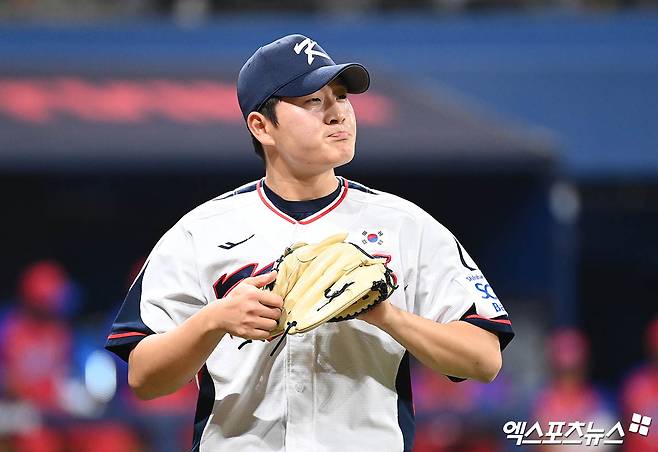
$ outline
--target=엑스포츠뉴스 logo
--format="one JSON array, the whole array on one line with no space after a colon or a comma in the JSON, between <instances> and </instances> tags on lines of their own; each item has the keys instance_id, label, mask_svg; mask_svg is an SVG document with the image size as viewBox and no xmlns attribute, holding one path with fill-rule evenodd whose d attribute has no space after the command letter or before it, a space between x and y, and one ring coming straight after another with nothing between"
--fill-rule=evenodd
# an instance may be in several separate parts
<instances>
[{"instance_id":1,"label":"\uc5d1\uc2a4\ud3ec\uce20\ub274\uc2a4 logo","mask_svg":"<svg viewBox=\"0 0 658 452\"><path fill-rule=\"evenodd\" d=\"M325 58L330 59L330 57L324 53L313 49L313 47L318 43L308 38L298 43L294 47L294 52L299 56L304 48L304 52L307 56L307 61L310 66L313 62L315 57L321 57Z\"/></svg>"},{"instance_id":2,"label":"\uc5d1\uc2a4\ud3ec\uce20\ub274\uc2a4 logo","mask_svg":"<svg viewBox=\"0 0 658 452\"><path fill-rule=\"evenodd\" d=\"M602 428L593 422L581 422L549 421L547 425L543 425L538 421L531 425L528 421L507 421L502 429L508 439L516 440L515 445L570 445L591 446L595 447L601 445L620 445L624 443L625 432L621 421L617 421L611 428ZM628 431L643 436L648 436L652 418L637 413L633 413Z\"/></svg>"}]
</instances>

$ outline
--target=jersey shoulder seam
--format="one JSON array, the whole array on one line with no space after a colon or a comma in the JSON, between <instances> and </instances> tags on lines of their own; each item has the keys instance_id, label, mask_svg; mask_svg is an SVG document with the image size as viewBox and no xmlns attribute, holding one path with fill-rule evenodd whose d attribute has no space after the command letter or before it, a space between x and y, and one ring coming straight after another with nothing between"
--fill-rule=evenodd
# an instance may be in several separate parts
<instances>
[{"instance_id":1,"label":"jersey shoulder seam","mask_svg":"<svg viewBox=\"0 0 658 452\"><path fill-rule=\"evenodd\" d=\"M250 194L252 192L245 192L247 193L242 193L222 199L214 198L203 203L185 214L180 220L181 223L187 224L205 220L214 217L229 214L239 209L243 209L250 207L258 201L257 197L252 197L251 199L247 196L241 196ZM229 200L238 201L237 196L239 196L239 205L236 204L227 206ZM225 203L219 203L216 201L228 201ZM204 212L202 211L208 209L209 211Z\"/></svg>"},{"instance_id":2,"label":"jersey shoulder seam","mask_svg":"<svg viewBox=\"0 0 658 452\"><path fill-rule=\"evenodd\" d=\"M402 210L404 213L413 218L420 216L425 216L429 214L412 202L398 196L386 192L369 189L376 194L381 196L365 199L352 198L353 201L358 203L375 206L398 211Z\"/></svg>"},{"instance_id":3,"label":"jersey shoulder seam","mask_svg":"<svg viewBox=\"0 0 658 452\"><path fill-rule=\"evenodd\" d=\"M220 201L249 193L256 191L257 184L260 180L256 181L252 181L242 185L230 191L224 193L208 201L210 202Z\"/></svg>"}]
</instances>

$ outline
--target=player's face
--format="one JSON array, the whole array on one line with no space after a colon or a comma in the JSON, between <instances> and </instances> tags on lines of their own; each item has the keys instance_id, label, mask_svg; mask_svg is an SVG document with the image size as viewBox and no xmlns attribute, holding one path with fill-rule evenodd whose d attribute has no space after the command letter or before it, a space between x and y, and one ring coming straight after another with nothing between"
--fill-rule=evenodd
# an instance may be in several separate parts
<instances>
[{"instance_id":1,"label":"player's face","mask_svg":"<svg viewBox=\"0 0 658 452\"><path fill-rule=\"evenodd\" d=\"M313 93L303 97L284 98L275 106L279 125L271 130L271 136L275 144L272 157L296 172L309 173L316 173L335 168L351 161L354 155L356 135L356 121L353 108L347 97L347 90L340 82L333 82Z\"/></svg>"}]
</instances>

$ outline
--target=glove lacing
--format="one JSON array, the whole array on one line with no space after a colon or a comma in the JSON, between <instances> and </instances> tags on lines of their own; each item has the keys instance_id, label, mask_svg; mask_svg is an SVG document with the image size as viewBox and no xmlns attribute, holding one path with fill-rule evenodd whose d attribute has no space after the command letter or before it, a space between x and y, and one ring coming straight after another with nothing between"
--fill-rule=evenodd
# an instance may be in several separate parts
<instances>
[{"instance_id":1,"label":"glove lacing","mask_svg":"<svg viewBox=\"0 0 658 452\"><path fill-rule=\"evenodd\" d=\"M293 327L297 325L297 324L297 321L289 322L288 321L286 329L270 354L270 357L272 357L277 349L283 341L289 332L289 330Z\"/></svg>"}]
</instances>

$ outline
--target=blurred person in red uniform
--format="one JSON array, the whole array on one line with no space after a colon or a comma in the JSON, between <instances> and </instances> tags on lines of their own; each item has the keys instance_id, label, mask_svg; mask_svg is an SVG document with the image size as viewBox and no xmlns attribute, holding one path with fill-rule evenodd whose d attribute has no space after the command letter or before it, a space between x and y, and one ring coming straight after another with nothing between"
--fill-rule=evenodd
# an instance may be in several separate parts
<instances>
[{"instance_id":1,"label":"blurred person in red uniform","mask_svg":"<svg viewBox=\"0 0 658 452\"><path fill-rule=\"evenodd\" d=\"M11 307L0 325L0 374L2 378L2 396L8 400L29 405L45 415L58 415L64 412L62 392L71 367L72 329L63 315L70 291L70 281L64 268L56 261L40 261L27 266L19 277L16 303ZM58 432L51 428L36 425L28 430L16 432L15 445L17 451L34 452L61 451L64 444Z\"/></svg>"},{"instance_id":2,"label":"blurred person in red uniform","mask_svg":"<svg viewBox=\"0 0 658 452\"><path fill-rule=\"evenodd\" d=\"M0 353L5 396L25 400L43 411L58 412L62 410L61 388L70 371L71 363L72 330L64 316L70 285L68 275L61 265L54 261L40 261L28 266L20 277L18 287L18 301L7 315L0 329L3 339L0 343Z\"/></svg>"},{"instance_id":3,"label":"blurred person in red uniform","mask_svg":"<svg viewBox=\"0 0 658 452\"><path fill-rule=\"evenodd\" d=\"M649 324L646 331L645 342L648 355L648 361L640 367L633 371L624 382L622 386L621 399L622 412L624 421L624 427L627 434L625 438L623 450L629 452L641 451L646 452L658 452L658 393L658 315ZM651 418L648 435L645 436L627 431L634 413Z\"/></svg>"},{"instance_id":4,"label":"blurred person in red uniform","mask_svg":"<svg viewBox=\"0 0 658 452\"><path fill-rule=\"evenodd\" d=\"M588 377L589 343L583 333L576 329L569 328L556 331L548 339L548 361L550 373L550 380L540 392L534 406L532 420L539 420L543 433L549 429L549 422L594 422L594 428L605 428L607 432L617 421L610 403L600 390L591 383ZM583 446L568 446L570 450L613 450L614 446L604 445L601 440L599 447L587 446L585 440L572 433L570 440L583 440ZM562 450L562 445L549 446L544 445L541 450ZM562 429L562 433L566 433L569 428L566 424ZM558 440L568 439L559 436Z\"/></svg>"},{"instance_id":5,"label":"blurred person in red uniform","mask_svg":"<svg viewBox=\"0 0 658 452\"><path fill-rule=\"evenodd\" d=\"M140 450L138 440L129 428L111 421L79 420L71 413L71 395L66 389L72 380L75 341L73 328L69 317L76 304L74 283L62 265L54 260L41 260L28 265L19 276L16 302L8 309L0 322L0 397L13 407L27 407L36 416L27 416L30 425L23 425L13 431L0 442L0 451L25 452L136 452ZM16 413L27 413L24 409Z\"/></svg>"}]
</instances>

